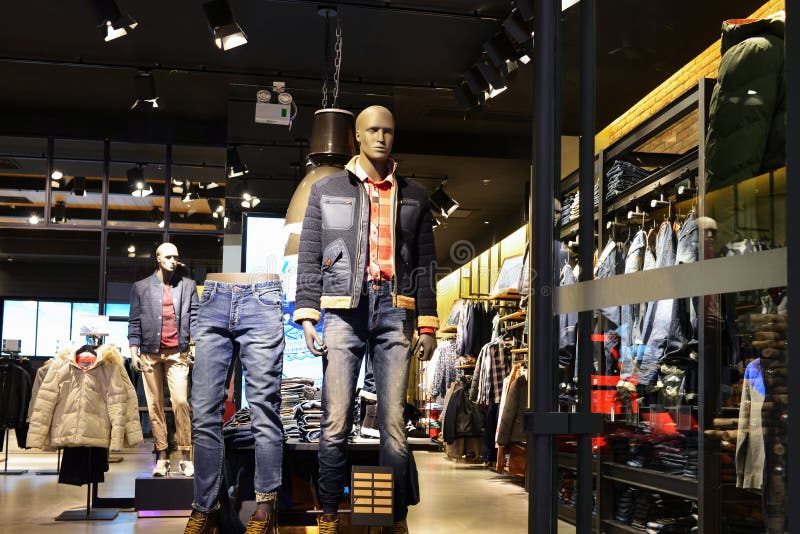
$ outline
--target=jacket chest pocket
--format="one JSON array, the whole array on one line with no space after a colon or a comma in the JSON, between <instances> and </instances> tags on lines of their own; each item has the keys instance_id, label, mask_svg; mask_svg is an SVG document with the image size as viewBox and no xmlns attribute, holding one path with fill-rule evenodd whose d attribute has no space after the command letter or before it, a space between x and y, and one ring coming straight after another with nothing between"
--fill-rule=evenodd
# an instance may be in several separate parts
<instances>
[{"instance_id":1,"label":"jacket chest pocket","mask_svg":"<svg viewBox=\"0 0 800 534\"><path fill-rule=\"evenodd\" d=\"M350 255L346 245L343 239L339 238L330 243L323 251L322 259L323 287L323 295L345 295L349 293L352 277L350 259Z\"/></svg>"},{"instance_id":2,"label":"jacket chest pocket","mask_svg":"<svg viewBox=\"0 0 800 534\"><path fill-rule=\"evenodd\" d=\"M354 216L354 198L346 197L336 197L323 195L321 199L321 216L323 229L338 230L348 230L352 228Z\"/></svg>"},{"instance_id":3,"label":"jacket chest pocket","mask_svg":"<svg viewBox=\"0 0 800 534\"><path fill-rule=\"evenodd\" d=\"M402 230L412 235L415 234L416 224L419 215L420 205L418 200L414 199L403 199L400 201L399 212L400 210L399 218Z\"/></svg>"}]
</instances>

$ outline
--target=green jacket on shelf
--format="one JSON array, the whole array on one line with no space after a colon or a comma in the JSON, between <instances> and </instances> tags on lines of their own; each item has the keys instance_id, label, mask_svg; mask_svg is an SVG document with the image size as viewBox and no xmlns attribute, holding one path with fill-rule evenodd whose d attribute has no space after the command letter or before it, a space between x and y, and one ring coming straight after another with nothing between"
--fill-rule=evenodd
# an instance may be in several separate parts
<instances>
[{"instance_id":1,"label":"green jacket on shelf","mask_svg":"<svg viewBox=\"0 0 800 534\"><path fill-rule=\"evenodd\" d=\"M738 19L724 21L722 27L722 57L717 81L712 93L706 143L706 166L709 191L739 182L785 165L785 124L786 116L785 53L784 49L785 13L781 11L765 19Z\"/></svg>"}]
</instances>

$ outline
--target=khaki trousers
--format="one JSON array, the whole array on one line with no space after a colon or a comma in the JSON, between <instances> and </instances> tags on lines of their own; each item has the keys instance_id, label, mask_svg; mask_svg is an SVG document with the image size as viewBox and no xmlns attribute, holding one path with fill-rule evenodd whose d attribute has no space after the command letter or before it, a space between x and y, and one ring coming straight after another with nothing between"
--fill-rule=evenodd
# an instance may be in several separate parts
<instances>
[{"instance_id":1,"label":"khaki trousers","mask_svg":"<svg viewBox=\"0 0 800 534\"><path fill-rule=\"evenodd\" d=\"M176 439L179 451L191 451L191 423L188 399L188 379L190 368L189 364L188 353L168 352L157 354L141 354L142 374L144 381L144 386L155 445L157 451L164 451L168 449L167 430L164 411L164 390L163 383L166 375L176 427Z\"/></svg>"}]
</instances>

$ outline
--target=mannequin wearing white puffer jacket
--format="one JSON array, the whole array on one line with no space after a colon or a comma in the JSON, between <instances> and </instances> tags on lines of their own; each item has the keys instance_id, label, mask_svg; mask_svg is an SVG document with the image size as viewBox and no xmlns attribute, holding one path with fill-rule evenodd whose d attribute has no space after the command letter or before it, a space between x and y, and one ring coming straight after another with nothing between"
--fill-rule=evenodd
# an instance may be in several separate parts
<instances>
[{"instance_id":1,"label":"mannequin wearing white puffer jacket","mask_svg":"<svg viewBox=\"0 0 800 534\"><path fill-rule=\"evenodd\" d=\"M100 447L114 450L136 446L144 440L139 420L137 395L124 368L122 356L114 346L104 345L96 349L96 359L87 369L78 365L75 351L65 351L58 355L48 371L38 392L30 425L28 445L34 448L51 449L61 447Z\"/></svg>"}]
</instances>

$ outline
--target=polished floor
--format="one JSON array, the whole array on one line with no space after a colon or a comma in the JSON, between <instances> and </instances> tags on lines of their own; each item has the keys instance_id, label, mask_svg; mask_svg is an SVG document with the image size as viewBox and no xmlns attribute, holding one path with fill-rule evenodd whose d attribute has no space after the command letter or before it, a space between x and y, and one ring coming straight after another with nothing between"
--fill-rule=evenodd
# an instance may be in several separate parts
<instances>
[{"instance_id":1,"label":"polished floor","mask_svg":"<svg viewBox=\"0 0 800 534\"><path fill-rule=\"evenodd\" d=\"M513 477L499 475L480 466L447 460L440 452L416 452L422 502L410 510L409 517L409 531L415 534L453 534L476 533L518 534L527 533L527 492ZM56 455L16 451L12 446L7 469L30 469L28 473L16 476L0 476L0 534L24 534L45 532L78 534L103 533L123 534L138 533L182 533L186 518L137 519L135 512L121 512L115 520L108 522L54 522L55 516L66 510L79 510L85 506L86 489L58 484L56 475L34 475L35 470L56 468ZM134 474L148 470L153 457L145 450L121 454L123 461L112 465L99 494L105 497L132 497ZM573 533L574 528L566 524L559 524L559 534ZM309 528L307 534L313 534L317 529ZM0 461L0 473L5 466Z\"/></svg>"}]
</instances>

